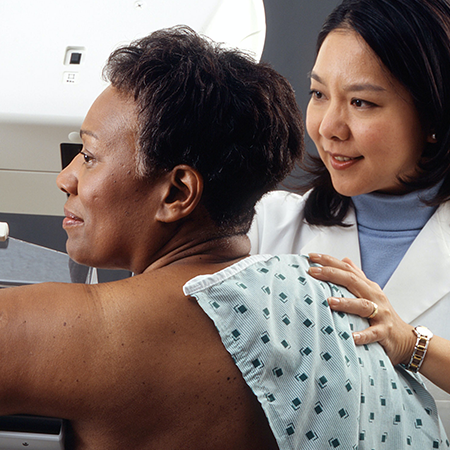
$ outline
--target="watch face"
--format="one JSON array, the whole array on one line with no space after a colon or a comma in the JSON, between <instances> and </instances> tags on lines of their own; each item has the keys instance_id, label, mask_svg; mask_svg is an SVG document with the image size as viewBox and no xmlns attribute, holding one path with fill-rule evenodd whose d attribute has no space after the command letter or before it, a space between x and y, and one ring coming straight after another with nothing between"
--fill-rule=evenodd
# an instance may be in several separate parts
<instances>
[{"instance_id":1,"label":"watch face","mask_svg":"<svg viewBox=\"0 0 450 450\"><path fill-rule=\"evenodd\" d=\"M419 336L421 336L431 339L429 338L433 337L433 333L427 328L423 326L419 326L415 328L416 331Z\"/></svg>"}]
</instances>

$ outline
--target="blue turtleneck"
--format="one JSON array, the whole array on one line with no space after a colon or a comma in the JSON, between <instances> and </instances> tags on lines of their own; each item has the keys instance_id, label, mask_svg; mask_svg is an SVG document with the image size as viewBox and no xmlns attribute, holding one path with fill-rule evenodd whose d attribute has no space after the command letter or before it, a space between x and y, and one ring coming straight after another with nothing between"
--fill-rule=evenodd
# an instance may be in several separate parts
<instances>
[{"instance_id":1,"label":"blue turtleneck","mask_svg":"<svg viewBox=\"0 0 450 450\"><path fill-rule=\"evenodd\" d=\"M412 243L431 216L436 211L437 207L426 206L420 198L431 198L438 190L439 186L427 190L417 191L402 195L392 195L373 193L352 197L356 211L361 257L362 268L368 278L376 282L383 288L386 284Z\"/></svg>"}]
</instances>

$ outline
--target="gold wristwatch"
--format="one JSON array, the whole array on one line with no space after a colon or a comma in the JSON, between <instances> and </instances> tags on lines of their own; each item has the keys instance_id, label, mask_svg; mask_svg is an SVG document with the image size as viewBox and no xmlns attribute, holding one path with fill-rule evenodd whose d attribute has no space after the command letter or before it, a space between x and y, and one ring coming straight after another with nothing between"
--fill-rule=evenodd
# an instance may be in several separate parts
<instances>
[{"instance_id":1,"label":"gold wristwatch","mask_svg":"<svg viewBox=\"0 0 450 450\"><path fill-rule=\"evenodd\" d=\"M416 373L418 372L422 364L428 349L429 343L432 337L433 337L433 333L427 328L423 326L418 326L413 329L413 332L417 335L417 340L414 349L413 353L409 362L405 367L406 369Z\"/></svg>"}]
</instances>

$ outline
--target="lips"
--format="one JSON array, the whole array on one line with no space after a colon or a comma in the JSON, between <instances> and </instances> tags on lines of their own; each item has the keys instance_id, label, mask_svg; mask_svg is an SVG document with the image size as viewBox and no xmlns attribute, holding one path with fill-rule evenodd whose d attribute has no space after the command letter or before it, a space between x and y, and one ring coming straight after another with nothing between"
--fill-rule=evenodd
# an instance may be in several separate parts
<instances>
[{"instance_id":1,"label":"lips","mask_svg":"<svg viewBox=\"0 0 450 450\"><path fill-rule=\"evenodd\" d=\"M329 153L331 166L336 170L343 170L347 169L351 167L358 162L363 159L363 156L353 157L346 156L342 155L333 154Z\"/></svg>"},{"instance_id":2,"label":"lips","mask_svg":"<svg viewBox=\"0 0 450 450\"><path fill-rule=\"evenodd\" d=\"M64 211L65 215L65 217L63 221L63 228L68 228L68 227L80 225L84 223L83 219L77 216L73 213L65 209Z\"/></svg>"},{"instance_id":3,"label":"lips","mask_svg":"<svg viewBox=\"0 0 450 450\"><path fill-rule=\"evenodd\" d=\"M341 156L336 156L333 158L340 162L344 162L349 161L353 159L356 159L354 158L347 157Z\"/></svg>"}]
</instances>

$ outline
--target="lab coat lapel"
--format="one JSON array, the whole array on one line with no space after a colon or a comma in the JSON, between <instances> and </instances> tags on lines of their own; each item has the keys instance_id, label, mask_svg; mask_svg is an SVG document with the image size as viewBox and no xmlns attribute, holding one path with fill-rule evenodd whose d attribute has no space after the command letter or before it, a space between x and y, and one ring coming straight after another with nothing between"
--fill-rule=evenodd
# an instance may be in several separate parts
<instances>
[{"instance_id":1,"label":"lab coat lapel","mask_svg":"<svg viewBox=\"0 0 450 450\"><path fill-rule=\"evenodd\" d=\"M351 259L359 267L361 267L361 261L355 213L352 209L345 219L345 223L351 225L348 227L310 227L313 234L312 238L307 240L306 244L302 248L302 254L315 253L321 253L330 255L340 259L347 257Z\"/></svg>"},{"instance_id":2,"label":"lab coat lapel","mask_svg":"<svg viewBox=\"0 0 450 450\"><path fill-rule=\"evenodd\" d=\"M413 243L386 285L384 291L398 313L406 322L412 322L443 297L450 292L450 204L443 204L430 219Z\"/></svg>"}]
</instances>

